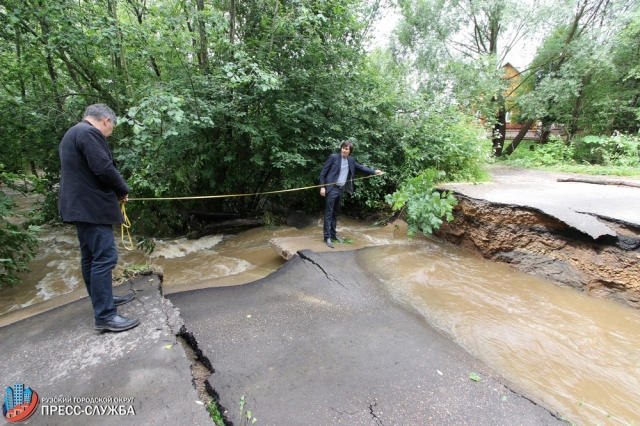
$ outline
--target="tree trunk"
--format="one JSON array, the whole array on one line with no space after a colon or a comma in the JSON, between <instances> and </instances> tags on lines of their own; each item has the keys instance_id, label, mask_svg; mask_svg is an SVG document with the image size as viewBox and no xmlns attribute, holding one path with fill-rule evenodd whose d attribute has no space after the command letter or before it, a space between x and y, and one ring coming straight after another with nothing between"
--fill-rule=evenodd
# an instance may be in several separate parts
<instances>
[{"instance_id":1,"label":"tree trunk","mask_svg":"<svg viewBox=\"0 0 640 426\"><path fill-rule=\"evenodd\" d=\"M131 0L126 0L131 6L136 16L139 25L143 24L144 17L146 10L146 4L139 5L135 1ZM150 54L150 61L155 74L159 78L161 77L161 73L156 60L154 56Z\"/></svg>"},{"instance_id":2,"label":"tree trunk","mask_svg":"<svg viewBox=\"0 0 640 426\"><path fill-rule=\"evenodd\" d=\"M236 9L236 1L234 0L230 0L230 42L233 46L234 43L235 33Z\"/></svg>"},{"instance_id":3,"label":"tree trunk","mask_svg":"<svg viewBox=\"0 0 640 426\"><path fill-rule=\"evenodd\" d=\"M46 62L49 75L51 81L54 100L57 106L60 113L62 113L63 109L62 101L58 94L57 74L53 63L53 59L50 46L49 45L48 35L50 31L47 23L41 18L40 23L42 34L42 41L45 47L46 55Z\"/></svg>"},{"instance_id":4,"label":"tree trunk","mask_svg":"<svg viewBox=\"0 0 640 426\"><path fill-rule=\"evenodd\" d=\"M269 54L271 54L273 46L274 38L276 29L276 25L278 16L279 5L279 1L276 1L272 20L271 33L270 41L269 46Z\"/></svg>"},{"instance_id":5,"label":"tree trunk","mask_svg":"<svg viewBox=\"0 0 640 426\"><path fill-rule=\"evenodd\" d=\"M582 86L579 92L575 102L574 107L570 121L569 126L568 132L568 136L567 140L570 141L574 137L578 130L578 121L580 113L581 113L584 101L584 93L583 88L590 83L591 75L590 73L582 78Z\"/></svg>"},{"instance_id":6,"label":"tree trunk","mask_svg":"<svg viewBox=\"0 0 640 426\"><path fill-rule=\"evenodd\" d=\"M111 93L103 87L91 71L81 60L76 58L72 54L70 58L65 50L59 49L58 54L59 58L69 67L71 68L86 81L94 89L98 92L99 96L103 97L108 105L118 105L116 98L111 95Z\"/></svg>"},{"instance_id":7,"label":"tree trunk","mask_svg":"<svg viewBox=\"0 0 640 426\"><path fill-rule=\"evenodd\" d=\"M160 78L161 76L161 72L157 64L156 60L154 56L151 56L150 59L152 66L157 77Z\"/></svg>"},{"instance_id":8,"label":"tree trunk","mask_svg":"<svg viewBox=\"0 0 640 426\"><path fill-rule=\"evenodd\" d=\"M613 133L614 127L616 120L616 118L620 112L621 98L621 94L619 94L616 101L616 105L614 113L612 114L610 118L609 123L605 131L606 136L607 135L611 135Z\"/></svg>"},{"instance_id":9,"label":"tree trunk","mask_svg":"<svg viewBox=\"0 0 640 426\"><path fill-rule=\"evenodd\" d=\"M516 136L511 144L504 151L505 154L508 155L512 154L517 147L524 138L535 120L533 119L528 119L523 125L520 131Z\"/></svg>"},{"instance_id":10,"label":"tree trunk","mask_svg":"<svg viewBox=\"0 0 640 426\"><path fill-rule=\"evenodd\" d=\"M506 132L506 122L505 124L506 115L504 97L503 93L499 93L497 97L498 108L497 115L497 123L494 125L492 139L494 154L496 157L500 157L504 148ZM481 39L480 42L485 52L492 55L496 55L498 50L498 39L500 32L500 25L502 14L502 10L501 6L496 4L492 7L489 19L489 25L487 37L488 45ZM480 37L484 31L480 27L475 34Z\"/></svg>"},{"instance_id":11,"label":"tree trunk","mask_svg":"<svg viewBox=\"0 0 640 426\"><path fill-rule=\"evenodd\" d=\"M187 239L197 239L207 235L211 235L225 231L236 231L243 228L262 226L264 225L264 221L257 219L238 219L234 220L230 220L208 225L200 231L193 232Z\"/></svg>"},{"instance_id":12,"label":"tree trunk","mask_svg":"<svg viewBox=\"0 0 640 426\"><path fill-rule=\"evenodd\" d=\"M123 42L122 34L119 27L119 22L117 10L117 0L109 0L109 7L114 23L116 34L117 42L119 49L119 56L115 53L116 65L119 74L125 77L126 91L128 96L133 99L134 95L131 81L127 66L126 55Z\"/></svg>"},{"instance_id":13,"label":"tree trunk","mask_svg":"<svg viewBox=\"0 0 640 426\"><path fill-rule=\"evenodd\" d=\"M498 41L500 33L501 28L502 12L502 6L500 2L496 2L494 6L489 20L490 31L489 42L489 54L496 55L498 51Z\"/></svg>"},{"instance_id":14,"label":"tree trunk","mask_svg":"<svg viewBox=\"0 0 640 426\"><path fill-rule=\"evenodd\" d=\"M498 120L493 129L493 143L494 155L499 158L502 154L502 153L505 142L506 130L506 121L505 123L506 113L503 102L498 111Z\"/></svg>"},{"instance_id":15,"label":"tree trunk","mask_svg":"<svg viewBox=\"0 0 640 426\"><path fill-rule=\"evenodd\" d=\"M188 30L191 35L191 41L192 45L194 48L194 50L197 50L197 41L194 35L194 30L190 20L192 15L188 12L190 12L187 8L187 2L182 2L183 9L185 17L185 20L187 27Z\"/></svg>"},{"instance_id":16,"label":"tree trunk","mask_svg":"<svg viewBox=\"0 0 640 426\"><path fill-rule=\"evenodd\" d=\"M580 20L584 14L585 9L587 5L587 0L584 0L574 16L574 19L564 44L565 48L572 42L574 38L578 37L582 30L578 31ZM531 118L526 121L526 122L512 143L505 151L508 156L515 150L526 135L535 119ZM565 62L567 55L565 51L563 51L553 69L552 73L556 73L560 69L561 65ZM540 138L544 137L544 131ZM547 133L546 137L548 137Z\"/></svg>"},{"instance_id":17,"label":"tree trunk","mask_svg":"<svg viewBox=\"0 0 640 426\"><path fill-rule=\"evenodd\" d=\"M593 184L608 185L627 186L640 188L640 183L638 182L627 181L613 180L597 179L583 178L558 178L556 182L576 182Z\"/></svg>"},{"instance_id":18,"label":"tree trunk","mask_svg":"<svg viewBox=\"0 0 640 426\"><path fill-rule=\"evenodd\" d=\"M549 140L549 135L550 137L551 132L549 128L545 126L543 126L541 131L539 143L542 144L547 144Z\"/></svg>"},{"instance_id":19,"label":"tree trunk","mask_svg":"<svg viewBox=\"0 0 640 426\"><path fill-rule=\"evenodd\" d=\"M78 78L73 68L70 67L68 63L64 62L70 77L76 86L78 90L79 94L80 93L84 92L84 88L83 86L78 79Z\"/></svg>"},{"instance_id":20,"label":"tree trunk","mask_svg":"<svg viewBox=\"0 0 640 426\"><path fill-rule=\"evenodd\" d=\"M21 32L20 27L16 26L15 28L16 36L16 52L18 67L20 69L22 69L22 64L21 41ZM25 83L22 72L20 72L19 75L20 92L23 99L23 101L26 97L26 90Z\"/></svg>"},{"instance_id":21,"label":"tree trunk","mask_svg":"<svg viewBox=\"0 0 640 426\"><path fill-rule=\"evenodd\" d=\"M206 35L205 21L203 16L205 8L204 4L204 0L196 0L197 9L198 11L197 18L197 22L199 38L198 61L201 68L205 74L208 73L208 43Z\"/></svg>"},{"instance_id":22,"label":"tree trunk","mask_svg":"<svg viewBox=\"0 0 640 426\"><path fill-rule=\"evenodd\" d=\"M127 1L131 6L136 16L138 23L141 24L143 23L143 19L145 10L145 6L143 5L139 5L135 2L132 0L127 0Z\"/></svg>"}]
</instances>

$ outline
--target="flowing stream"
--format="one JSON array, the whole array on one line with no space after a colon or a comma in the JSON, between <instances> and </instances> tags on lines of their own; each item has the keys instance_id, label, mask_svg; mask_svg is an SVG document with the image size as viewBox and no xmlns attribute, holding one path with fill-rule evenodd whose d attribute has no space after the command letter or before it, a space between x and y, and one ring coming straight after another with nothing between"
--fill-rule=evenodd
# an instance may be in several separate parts
<instances>
[{"instance_id":1,"label":"flowing stream","mask_svg":"<svg viewBox=\"0 0 640 426\"><path fill-rule=\"evenodd\" d=\"M603 299L596 299L574 290L514 270L507 266L474 257L471 253L434 239L417 238L410 242L391 227L374 228L353 220L343 219L338 226L343 236L375 245L358 251L358 262L383 281L395 300L423 316L427 322L439 329L486 363L527 395L539 400L576 424L621 425L640 425L640 312ZM224 277L250 275L252 280L270 274L285 262L270 248L268 240L275 237L308 236L320 239L322 234L320 218L315 225L301 230L289 227L260 228L229 236L211 236L197 240L177 239L156 241L156 249L150 256L138 251L124 251L117 231L120 260L116 274L126 266L149 264L164 274L164 285L168 292L186 283L207 281L211 286ZM23 285L0 289L0 315L52 298L84 286L81 279L76 235L73 226L44 227L37 257L30 265L33 272L23 275Z\"/></svg>"}]
</instances>

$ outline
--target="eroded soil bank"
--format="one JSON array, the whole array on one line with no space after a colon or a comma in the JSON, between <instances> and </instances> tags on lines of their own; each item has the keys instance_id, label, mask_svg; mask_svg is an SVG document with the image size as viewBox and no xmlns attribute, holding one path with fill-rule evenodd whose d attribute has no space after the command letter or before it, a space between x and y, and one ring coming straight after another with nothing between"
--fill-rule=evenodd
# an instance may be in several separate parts
<instances>
[{"instance_id":1,"label":"eroded soil bank","mask_svg":"<svg viewBox=\"0 0 640 426\"><path fill-rule=\"evenodd\" d=\"M434 234L438 237L471 250L488 259L507 263L522 271L587 292L592 296L610 298L636 309L640 309L640 226L596 216L599 220L617 233L617 237L608 236L595 239L536 209L475 199L456 193L459 203L454 212L454 221L445 224Z\"/></svg>"}]
</instances>

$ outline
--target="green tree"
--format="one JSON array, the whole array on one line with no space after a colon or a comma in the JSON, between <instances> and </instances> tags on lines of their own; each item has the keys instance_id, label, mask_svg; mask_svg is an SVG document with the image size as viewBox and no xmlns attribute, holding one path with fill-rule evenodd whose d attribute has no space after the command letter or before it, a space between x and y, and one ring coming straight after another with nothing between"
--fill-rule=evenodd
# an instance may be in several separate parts
<instances>
[{"instance_id":1,"label":"green tree","mask_svg":"<svg viewBox=\"0 0 640 426\"><path fill-rule=\"evenodd\" d=\"M462 159L454 154L460 145L445 145L443 134L452 139L451 125L461 131L464 120L442 107L442 112L451 118L437 137L423 133L437 128L432 99L412 90L411 68L395 63L386 51L366 52L365 46L380 4L362 0L299 0L286 3L278 0L223 1L53 0L6 0L0 10L0 56L5 66L0 70L0 110L7 119L0 124L0 149L8 153L6 163L13 170L33 170L45 175L53 186L58 181L59 166L57 146L64 132L80 119L85 106L99 101L111 105L121 118L110 141L120 169L132 188L131 197L182 197L192 195L241 194L302 187L317 183L319 171L327 156L347 137L355 142L358 160L389 172L385 178L363 180L355 196L345 204L348 211L381 207L384 194L390 192L401 179L419 173L418 167L440 166L452 176L463 175L474 147L462 148ZM262 209L317 209L322 201L316 190L282 195L224 198L209 200L131 202L127 207L137 232L185 232L190 227L190 210L225 211L259 215ZM55 216L56 194L52 185L48 199L49 217ZM433 140L446 147L446 156L433 156ZM423 146L430 154L419 159L416 148Z\"/></svg>"},{"instance_id":2,"label":"green tree","mask_svg":"<svg viewBox=\"0 0 640 426\"><path fill-rule=\"evenodd\" d=\"M183 196L193 194L245 193L308 185L317 181L316 170L338 141L350 136L358 140L363 153L380 149L379 159L393 139L376 109L376 91L381 85L368 70L363 45L374 7L357 0L279 2L275 0L229 2L109 0L105 2L58 0L48 2L7 0L0 11L3 26L0 50L4 63L0 93L0 107L11 119L2 123L0 141L4 152L10 152L12 167L44 170L55 183L58 166L56 147L64 131L78 120L86 104L105 101L123 118L111 141L121 167L137 196ZM265 197L204 202L131 205L135 215L148 220L148 229L181 229L183 213L194 207L250 212L266 204ZM394 117L387 98L384 114ZM303 196L293 202L307 204L311 198Z\"/></svg>"},{"instance_id":3,"label":"green tree","mask_svg":"<svg viewBox=\"0 0 640 426\"><path fill-rule=\"evenodd\" d=\"M638 7L631 2L623 1L611 2L595 0L575 2L575 8L571 17L567 16L564 23L556 27L539 49L526 78L529 85L528 93L518 97L518 104L525 122L523 132L537 119L543 122L543 143L552 123L562 126L571 140L578 132L609 133L615 130L631 130L638 129L631 111L637 103L637 77L633 77L633 69L638 66L636 31L633 23L637 21ZM516 148L521 140L522 133L505 152L509 154Z\"/></svg>"},{"instance_id":4,"label":"green tree","mask_svg":"<svg viewBox=\"0 0 640 426\"><path fill-rule=\"evenodd\" d=\"M425 96L432 98L443 96L450 102L464 107L466 111L479 113L488 119L488 124L493 125L494 135L493 144L496 155L500 155L504 141L505 98L503 94L508 84L503 78L501 68L507 55L517 43L530 36L545 23L550 16L550 9L545 5L536 1L531 4L508 0L463 1L451 0L404 0L399 2L403 18L397 29L396 52L405 60L413 60L418 81Z\"/></svg>"}]
</instances>

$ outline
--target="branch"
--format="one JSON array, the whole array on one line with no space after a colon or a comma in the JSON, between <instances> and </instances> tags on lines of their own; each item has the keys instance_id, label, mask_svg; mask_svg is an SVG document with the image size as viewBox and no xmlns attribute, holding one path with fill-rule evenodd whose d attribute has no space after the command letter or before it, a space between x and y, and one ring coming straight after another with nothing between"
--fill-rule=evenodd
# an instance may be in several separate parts
<instances>
[{"instance_id":1,"label":"branch","mask_svg":"<svg viewBox=\"0 0 640 426\"><path fill-rule=\"evenodd\" d=\"M476 45L478 49L478 52L482 51L487 52L487 50L486 46L484 42L483 35L481 29L476 20L475 15L472 19L474 24L474 30Z\"/></svg>"},{"instance_id":2,"label":"branch","mask_svg":"<svg viewBox=\"0 0 640 426\"><path fill-rule=\"evenodd\" d=\"M526 36L526 31L521 33L520 31L522 30L524 26L524 22L521 22L514 32L514 35L511 41L507 43L504 49L504 52L501 58L499 63L503 62L506 56L516 44L516 43Z\"/></svg>"},{"instance_id":3,"label":"branch","mask_svg":"<svg viewBox=\"0 0 640 426\"><path fill-rule=\"evenodd\" d=\"M589 178L558 178L556 182L574 182L594 184L607 185L612 185L625 186L636 187L640 188L640 182L625 181L615 180L593 179Z\"/></svg>"},{"instance_id":4,"label":"branch","mask_svg":"<svg viewBox=\"0 0 640 426\"><path fill-rule=\"evenodd\" d=\"M469 51L470 49L473 53L473 49L471 49L466 45L462 43L452 41L448 41L451 48L462 54L467 57L472 58L473 58L473 56ZM465 48L463 49L459 48L454 45L457 44L463 47ZM476 52L474 53L478 53L480 52Z\"/></svg>"}]
</instances>

